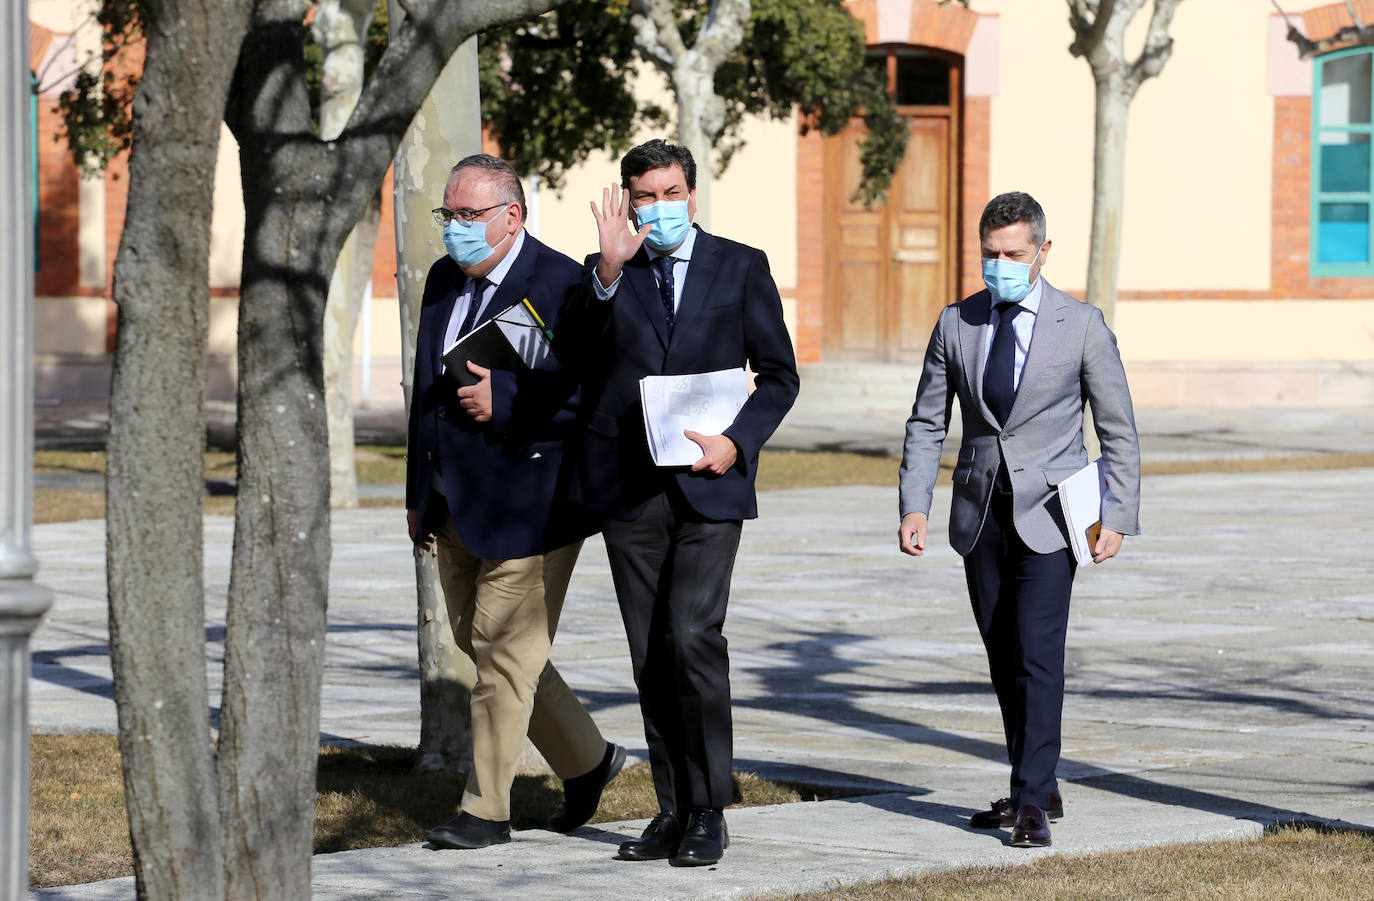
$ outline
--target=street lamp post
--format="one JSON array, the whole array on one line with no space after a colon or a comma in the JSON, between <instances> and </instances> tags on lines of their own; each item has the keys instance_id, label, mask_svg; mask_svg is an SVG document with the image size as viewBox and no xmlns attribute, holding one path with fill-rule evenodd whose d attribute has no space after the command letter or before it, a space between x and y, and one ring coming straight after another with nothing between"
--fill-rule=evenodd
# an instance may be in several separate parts
<instances>
[{"instance_id":1,"label":"street lamp post","mask_svg":"<svg viewBox=\"0 0 1374 901\"><path fill-rule=\"evenodd\" d=\"M24 898L28 888L29 723L28 719L29 637L52 602L50 593L33 582L36 565L29 544L32 503L33 417L33 216L29 65L27 0L4 0L0 32L0 58L7 61L0 78L0 898Z\"/></svg>"}]
</instances>

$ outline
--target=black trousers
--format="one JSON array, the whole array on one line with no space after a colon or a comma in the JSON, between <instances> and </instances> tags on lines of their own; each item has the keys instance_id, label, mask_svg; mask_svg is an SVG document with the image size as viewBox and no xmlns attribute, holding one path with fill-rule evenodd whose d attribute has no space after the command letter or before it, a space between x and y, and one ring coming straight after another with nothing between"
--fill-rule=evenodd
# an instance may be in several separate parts
<instances>
[{"instance_id":1,"label":"black trousers","mask_svg":"<svg viewBox=\"0 0 1374 901\"><path fill-rule=\"evenodd\" d=\"M964 560L972 608L987 652L991 678L1001 710L1011 771L1010 796L1014 805L1034 804L1044 809L1057 785L1055 773L1060 754L1066 632L1075 561L1069 549L1042 555L1027 548L1013 528L1011 495L994 490L989 513L976 543Z\"/></svg>"},{"instance_id":2,"label":"black trousers","mask_svg":"<svg viewBox=\"0 0 1374 901\"><path fill-rule=\"evenodd\" d=\"M741 532L742 521L711 521L701 518L672 490L650 500L636 520L606 520L603 529L610 566L626 631L658 802L662 811L686 813L692 807L724 808L732 803L732 730L727 643L722 633L733 567Z\"/></svg>"}]
</instances>

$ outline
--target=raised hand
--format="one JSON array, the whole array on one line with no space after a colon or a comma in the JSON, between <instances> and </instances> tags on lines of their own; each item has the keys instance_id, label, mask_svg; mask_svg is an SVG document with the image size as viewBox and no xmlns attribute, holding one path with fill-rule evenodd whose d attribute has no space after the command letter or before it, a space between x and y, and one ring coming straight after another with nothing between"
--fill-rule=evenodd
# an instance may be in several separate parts
<instances>
[{"instance_id":1,"label":"raised hand","mask_svg":"<svg viewBox=\"0 0 1374 901\"><path fill-rule=\"evenodd\" d=\"M646 224L636 232L631 231L629 225L630 200L628 191L622 191L619 185L613 184L604 190L600 209L593 200L590 206L598 227L600 259L597 269L597 276L602 286L608 288L619 276L624 264L637 253L651 229L651 224Z\"/></svg>"}]
</instances>

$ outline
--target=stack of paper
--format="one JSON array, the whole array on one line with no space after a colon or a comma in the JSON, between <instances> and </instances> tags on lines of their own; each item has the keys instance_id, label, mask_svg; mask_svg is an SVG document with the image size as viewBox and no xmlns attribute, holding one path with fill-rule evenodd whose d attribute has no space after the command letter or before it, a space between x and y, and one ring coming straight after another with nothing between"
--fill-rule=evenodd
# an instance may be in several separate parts
<instances>
[{"instance_id":1,"label":"stack of paper","mask_svg":"<svg viewBox=\"0 0 1374 901\"><path fill-rule=\"evenodd\" d=\"M1100 533L1102 496L1105 492L1105 470L1100 459L1093 462L1058 484L1057 490L1069 535L1070 544L1079 565L1085 565L1093 560L1093 549Z\"/></svg>"},{"instance_id":2,"label":"stack of paper","mask_svg":"<svg viewBox=\"0 0 1374 901\"><path fill-rule=\"evenodd\" d=\"M703 456L701 447L683 434L687 428L706 436L720 434L731 425L748 397L748 381L744 368L705 373L664 376L646 376L640 379L640 392L649 447L656 466L690 466Z\"/></svg>"}]
</instances>

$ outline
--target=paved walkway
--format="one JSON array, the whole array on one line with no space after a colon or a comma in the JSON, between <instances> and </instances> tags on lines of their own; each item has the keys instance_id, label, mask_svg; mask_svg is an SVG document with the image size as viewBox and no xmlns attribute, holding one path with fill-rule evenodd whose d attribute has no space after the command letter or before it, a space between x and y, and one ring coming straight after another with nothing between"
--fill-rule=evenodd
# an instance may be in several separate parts
<instances>
[{"instance_id":1,"label":"paved walkway","mask_svg":"<svg viewBox=\"0 0 1374 901\"><path fill-rule=\"evenodd\" d=\"M1048 852L1004 848L1005 833L970 832L965 818L1006 789L1001 727L957 558L943 541L948 493L937 494L935 541L921 561L897 554L895 490L864 487L796 490L762 494L760 519L746 525L732 592L730 622L737 768L779 778L866 785L875 795L728 812L733 844L720 866L706 871L613 861L614 843L640 829L641 822L600 824L566 838L531 829L500 849L437 853L415 846L317 856L314 863L316 898L624 899L745 897L835 885L940 867L1032 860L1041 855L1255 834L1267 823L1299 819L1374 827L1368 789L1374 776L1374 527L1374 469L1146 477L1142 537L1128 539L1123 557L1079 575L1070 626L1062 778L1067 810ZM398 510L366 509L336 514L322 730L325 739L414 744L418 731L412 570ZM39 579L59 593L53 613L34 638L33 713L37 730L114 729L104 605L103 522L93 521L36 527ZM642 759L645 745L603 547L588 541L574 578L553 658L611 737ZM1235 444L1270 455L1370 449L1369 414L1347 417L1310 411L1298 416L1311 430L1285 433L1251 417ZM211 516L205 522L211 683L218 685L232 522ZM132 899L131 879L35 893L42 899ZM1169 448L1219 437L1214 416L1177 413L1185 433Z\"/></svg>"}]
</instances>

